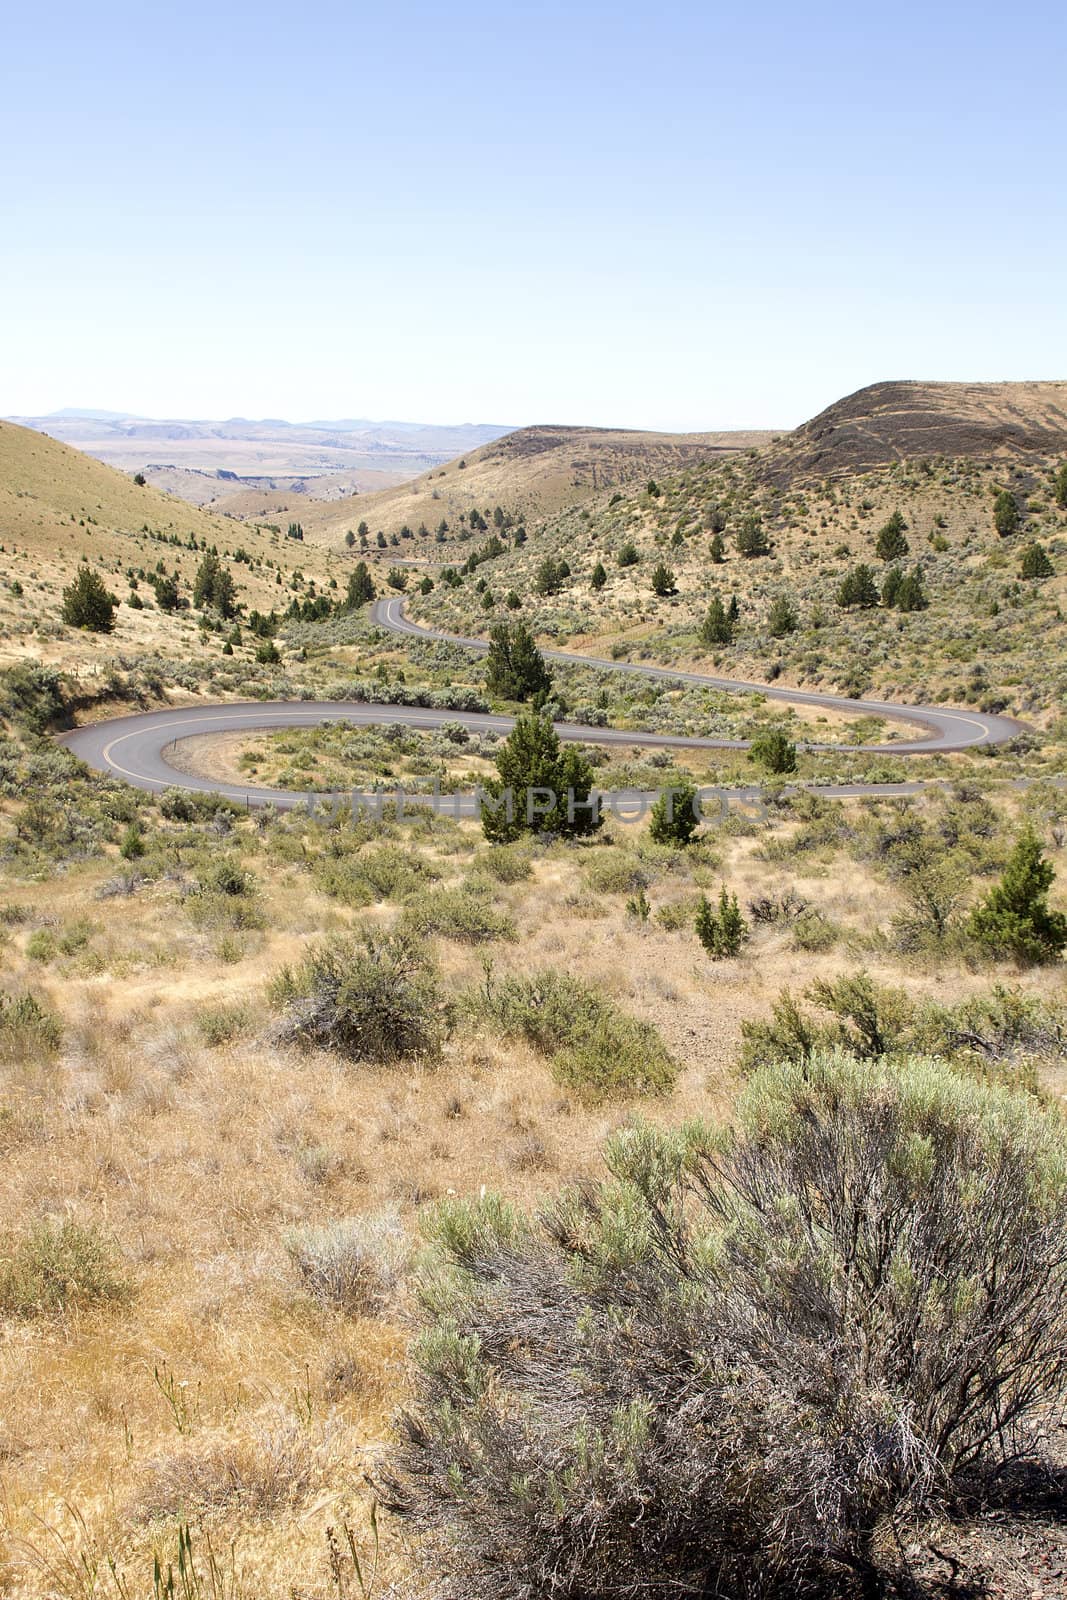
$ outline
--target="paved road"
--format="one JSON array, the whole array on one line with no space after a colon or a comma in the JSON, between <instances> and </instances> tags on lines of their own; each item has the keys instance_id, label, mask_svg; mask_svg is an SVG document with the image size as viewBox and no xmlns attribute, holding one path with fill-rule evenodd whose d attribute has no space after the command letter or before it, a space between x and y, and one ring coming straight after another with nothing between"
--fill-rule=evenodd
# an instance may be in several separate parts
<instances>
[{"instance_id":1,"label":"paved road","mask_svg":"<svg viewBox=\"0 0 1067 1600\"><path fill-rule=\"evenodd\" d=\"M474 733L508 733L515 719L503 715L348 702L299 701L174 708L114 719L61 734L60 741L90 766L152 793L173 787L221 795L252 807L270 803L283 809L308 801L307 793L221 782L178 770L168 758L176 741L207 734L272 730L341 721L355 725L399 724L430 731L458 721ZM744 692L760 692L773 699L845 712L851 716L874 715L922 727L923 736L896 744L855 747L870 753L911 754L954 751L1004 742L1024 730L1014 719L928 706L908 707L838 697L553 651L545 653L555 660ZM745 741L646 733L562 723L556 725L561 739L596 744L695 750L744 749ZM404 615L402 600L388 599L374 603L374 619L381 627L405 636L443 640L482 652L489 648L484 640L465 639L417 627ZM907 795L922 789L921 783L819 785L820 791L830 796ZM441 797L462 816L475 811L474 796ZM758 795L758 783L728 791L741 800Z\"/></svg>"},{"instance_id":2,"label":"paved road","mask_svg":"<svg viewBox=\"0 0 1067 1600\"><path fill-rule=\"evenodd\" d=\"M594 667L606 671L634 673L654 679L676 681L733 692L759 693L770 699L836 711L853 718L871 716L917 726L927 731L921 738L887 744L854 747L865 751L898 755L938 752L944 753L1006 742L1026 730L1023 724L1011 718L925 705L906 707L893 703L855 700L832 695L701 674L553 650L542 651L547 658L574 665ZM404 614L402 598L389 598L374 602L371 617L382 628L404 636L448 642L483 653L490 648L485 640L452 635L415 624ZM737 748L736 742L719 741L718 748Z\"/></svg>"}]
</instances>

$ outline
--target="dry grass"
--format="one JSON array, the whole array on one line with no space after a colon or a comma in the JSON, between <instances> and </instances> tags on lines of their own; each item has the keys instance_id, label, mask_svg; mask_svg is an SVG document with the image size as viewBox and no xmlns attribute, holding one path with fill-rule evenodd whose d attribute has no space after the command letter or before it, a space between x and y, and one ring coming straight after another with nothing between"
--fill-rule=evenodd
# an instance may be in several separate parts
<instances>
[{"instance_id":1,"label":"dry grass","mask_svg":"<svg viewBox=\"0 0 1067 1600\"><path fill-rule=\"evenodd\" d=\"M470 824L435 836L418 828L364 848L427 864L446 891L474 874L518 938L479 948L443 936L433 939L444 993L456 999L485 982L486 949L496 978L554 967L591 984L625 1014L653 1024L683 1070L663 1099L586 1104L556 1082L543 1054L487 1025L460 1025L436 1065L367 1066L271 1043L266 987L281 965L298 963L310 940L368 923L387 931L403 917L403 891L356 911L319 891L311 868L330 836L244 821L224 846L206 829L203 851L185 846L181 874L190 881L225 848L254 876L263 925L241 933L198 925L182 882L160 877L118 902L94 897L118 866L113 851L39 883L5 882L5 988L34 995L62 1022L61 1042L0 1059L0 1209L24 1234L50 1218L105 1235L130 1296L5 1320L0 1347L3 1577L13 1595L77 1594L80 1555L113 1556L137 1594L145 1591L154 1551L173 1551L179 1519L235 1555L246 1591L268 1600L329 1592L324 1529L358 1517L363 1478L404 1395L403 1265L427 1201L493 1189L526 1206L597 1168L603 1136L636 1111L663 1122L730 1109L742 1021L766 1017L777 992L865 964L875 978L939 999L987 990L990 975L949 962L936 969L904 961L876 939L897 906L879 871L829 851L769 863L757 854L762 836L724 833L712 849L672 860L641 849L641 831L617 825L612 845L512 847L498 864ZM745 902L795 890L844 931L832 950L798 952L788 922L761 925L740 959L709 963L686 922L669 932L655 914L725 880ZM37 928L63 929L86 917L95 925L87 947L34 962L25 948ZM638 858L654 913L648 924L627 917L626 902ZM1062 972L1020 975L1027 992L1064 997ZM404 1551L384 1524L386 1573L400 1580ZM1067 853L1052 852L1063 877Z\"/></svg>"}]
</instances>

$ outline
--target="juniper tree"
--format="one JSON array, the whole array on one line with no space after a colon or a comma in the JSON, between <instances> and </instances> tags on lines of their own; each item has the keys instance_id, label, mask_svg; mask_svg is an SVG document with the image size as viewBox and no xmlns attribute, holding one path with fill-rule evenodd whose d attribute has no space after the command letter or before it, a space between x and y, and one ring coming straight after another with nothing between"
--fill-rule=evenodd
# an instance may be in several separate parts
<instances>
[{"instance_id":1,"label":"juniper tree","mask_svg":"<svg viewBox=\"0 0 1067 1600\"><path fill-rule=\"evenodd\" d=\"M513 624L499 623L491 629L486 671L486 687L489 694L508 700L523 702L546 697L552 687L552 677L529 629L521 621Z\"/></svg>"},{"instance_id":2,"label":"juniper tree","mask_svg":"<svg viewBox=\"0 0 1067 1600\"><path fill-rule=\"evenodd\" d=\"M995 530L1002 537L1007 537L1017 531L1021 521L1021 513L1019 504L1014 494L1006 489L999 492L995 500L993 513Z\"/></svg>"},{"instance_id":3,"label":"juniper tree","mask_svg":"<svg viewBox=\"0 0 1067 1600\"><path fill-rule=\"evenodd\" d=\"M605 586L607 577L606 571L602 562L598 560L592 571L590 582L591 588L595 591L599 591Z\"/></svg>"},{"instance_id":4,"label":"juniper tree","mask_svg":"<svg viewBox=\"0 0 1067 1600\"><path fill-rule=\"evenodd\" d=\"M875 551L878 558L883 561L896 561L907 555L910 548L905 532L907 525L901 513L897 509L878 532L875 545Z\"/></svg>"},{"instance_id":5,"label":"juniper tree","mask_svg":"<svg viewBox=\"0 0 1067 1600\"><path fill-rule=\"evenodd\" d=\"M677 592L675 573L662 562L654 569L651 580L651 586L654 594L658 597L669 597Z\"/></svg>"},{"instance_id":6,"label":"juniper tree","mask_svg":"<svg viewBox=\"0 0 1067 1600\"><path fill-rule=\"evenodd\" d=\"M780 775L797 770L797 751L796 746L781 729L768 729L752 740L748 754L748 759L762 765L773 774Z\"/></svg>"},{"instance_id":7,"label":"juniper tree","mask_svg":"<svg viewBox=\"0 0 1067 1600\"><path fill-rule=\"evenodd\" d=\"M74 580L62 593L62 619L68 625L91 632L107 633L113 630L116 599L107 589L99 574L87 566L80 566Z\"/></svg>"},{"instance_id":8,"label":"juniper tree","mask_svg":"<svg viewBox=\"0 0 1067 1600\"><path fill-rule=\"evenodd\" d=\"M376 589L366 562L361 560L350 575L347 586L344 604L347 610L357 610L376 598Z\"/></svg>"},{"instance_id":9,"label":"juniper tree","mask_svg":"<svg viewBox=\"0 0 1067 1600\"><path fill-rule=\"evenodd\" d=\"M872 570L866 563L860 563L845 576L838 588L836 598L838 606L844 609L869 609L878 605L879 593Z\"/></svg>"},{"instance_id":10,"label":"juniper tree","mask_svg":"<svg viewBox=\"0 0 1067 1600\"><path fill-rule=\"evenodd\" d=\"M508 842L526 832L581 836L595 832L603 823L597 803L589 804L593 786L591 766L573 745L564 751L547 712L533 710L522 713L496 757L497 777L484 784L486 800L482 808L483 834L493 842Z\"/></svg>"},{"instance_id":11,"label":"juniper tree","mask_svg":"<svg viewBox=\"0 0 1067 1600\"><path fill-rule=\"evenodd\" d=\"M691 842L700 824L698 812L698 791L694 784L684 784L667 789L656 801L651 812L649 832L651 838L656 844L686 846Z\"/></svg>"},{"instance_id":12,"label":"juniper tree","mask_svg":"<svg viewBox=\"0 0 1067 1600\"><path fill-rule=\"evenodd\" d=\"M1024 579L1039 580L1053 575L1054 569L1045 549L1041 544L1035 541L1023 550L1020 568L1020 574Z\"/></svg>"},{"instance_id":13,"label":"juniper tree","mask_svg":"<svg viewBox=\"0 0 1067 1600\"><path fill-rule=\"evenodd\" d=\"M727 613L720 597L716 595L712 597L700 631L700 636L703 643L710 646L731 643L734 636L734 625Z\"/></svg>"},{"instance_id":14,"label":"juniper tree","mask_svg":"<svg viewBox=\"0 0 1067 1600\"><path fill-rule=\"evenodd\" d=\"M706 895L702 895L697 909L694 926L699 940L707 953L714 959L723 959L737 955L748 936L748 931L735 894L729 894L724 884L721 888L717 909L713 906Z\"/></svg>"},{"instance_id":15,"label":"juniper tree","mask_svg":"<svg viewBox=\"0 0 1067 1600\"><path fill-rule=\"evenodd\" d=\"M1047 894L1055 878L1055 869L1045 860L1040 842L1032 828L1027 828L1018 839L1000 881L972 911L967 929L975 940L995 955L1009 956L1034 965L1054 962L1067 947L1067 915L1049 909Z\"/></svg>"},{"instance_id":16,"label":"juniper tree","mask_svg":"<svg viewBox=\"0 0 1067 1600\"><path fill-rule=\"evenodd\" d=\"M709 546L709 551L711 562L716 565L724 563L726 547L720 531L715 531Z\"/></svg>"},{"instance_id":17,"label":"juniper tree","mask_svg":"<svg viewBox=\"0 0 1067 1600\"><path fill-rule=\"evenodd\" d=\"M784 595L778 595L772 602L768 617L768 632L772 638L782 638L796 631L798 624L796 612L789 598Z\"/></svg>"},{"instance_id":18,"label":"juniper tree","mask_svg":"<svg viewBox=\"0 0 1067 1600\"><path fill-rule=\"evenodd\" d=\"M735 546L740 555L746 558L757 558L769 555L772 548L761 517L758 513L751 513L742 520L735 536Z\"/></svg>"},{"instance_id":19,"label":"juniper tree","mask_svg":"<svg viewBox=\"0 0 1067 1600\"><path fill-rule=\"evenodd\" d=\"M1067 509L1067 461L1060 466L1055 476L1053 491L1056 505L1061 509Z\"/></svg>"}]
</instances>

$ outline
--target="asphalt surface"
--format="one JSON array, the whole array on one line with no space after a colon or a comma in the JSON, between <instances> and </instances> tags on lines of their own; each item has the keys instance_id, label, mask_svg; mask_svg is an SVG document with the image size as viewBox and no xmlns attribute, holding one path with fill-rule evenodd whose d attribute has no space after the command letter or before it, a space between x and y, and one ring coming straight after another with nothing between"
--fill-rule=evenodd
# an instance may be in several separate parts
<instances>
[{"instance_id":1,"label":"asphalt surface","mask_svg":"<svg viewBox=\"0 0 1067 1600\"><path fill-rule=\"evenodd\" d=\"M250 807L272 804L283 810L308 801L308 793L228 783L179 770L169 759L178 741L208 734L273 730L335 722L363 725L398 724L431 731L457 721L474 733L509 733L515 719L503 715L364 703L299 701L172 708L120 718L76 729L58 736L64 745L91 767L152 793L174 788L217 794ZM907 755L957 751L1005 742L1024 731L1024 725L1010 718L924 705L909 707L840 697L556 651L543 652L552 660L739 692L757 692L780 702L822 707L856 717L871 715L921 728L921 736L891 744L849 747L861 752ZM744 749L745 741L668 735L558 723L560 739L586 743L664 749ZM402 600L391 598L374 603L373 620L383 628L406 637L443 641L484 653L489 644L418 627L404 615ZM925 787L916 783L818 785L820 791L832 797L908 795ZM475 796L441 796L441 809L465 816L476 812ZM759 796L759 784L719 791L742 802Z\"/></svg>"}]
</instances>

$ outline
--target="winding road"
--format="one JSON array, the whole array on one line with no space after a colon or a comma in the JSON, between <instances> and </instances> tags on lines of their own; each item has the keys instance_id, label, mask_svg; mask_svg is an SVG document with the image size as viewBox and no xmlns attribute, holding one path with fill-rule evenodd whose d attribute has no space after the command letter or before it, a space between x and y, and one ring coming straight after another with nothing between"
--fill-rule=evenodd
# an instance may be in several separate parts
<instances>
[{"instance_id":1,"label":"winding road","mask_svg":"<svg viewBox=\"0 0 1067 1600\"><path fill-rule=\"evenodd\" d=\"M179 770L167 757L179 740L218 733L255 732L336 722L364 725L399 724L423 731L458 722L474 733L508 734L515 720L504 715L349 702L298 701L178 707L123 717L75 729L59 736L60 742L91 767L151 793L173 788L217 794L247 806L273 805L283 810L308 801L307 792L232 784ZM837 696L546 649L545 657L569 664L703 686L729 692L757 693L776 701L901 722L921 730L919 736L888 745L853 746L852 751L900 756L954 752L1006 742L1026 730L1023 724L1011 718L925 705L906 707L892 703L852 700ZM595 744L664 749L745 749L746 741L646 733L561 722L555 726L561 739ZM485 653L489 643L418 626L406 617L400 597L376 601L371 615L379 627L407 638L444 642ZM819 785L820 792L831 796L902 795L917 792L921 782ZM441 797L456 802L458 814L472 814L476 804L474 795ZM758 793L759 784L727 791L742 800Z\"/></svg>"}]
</instances>

